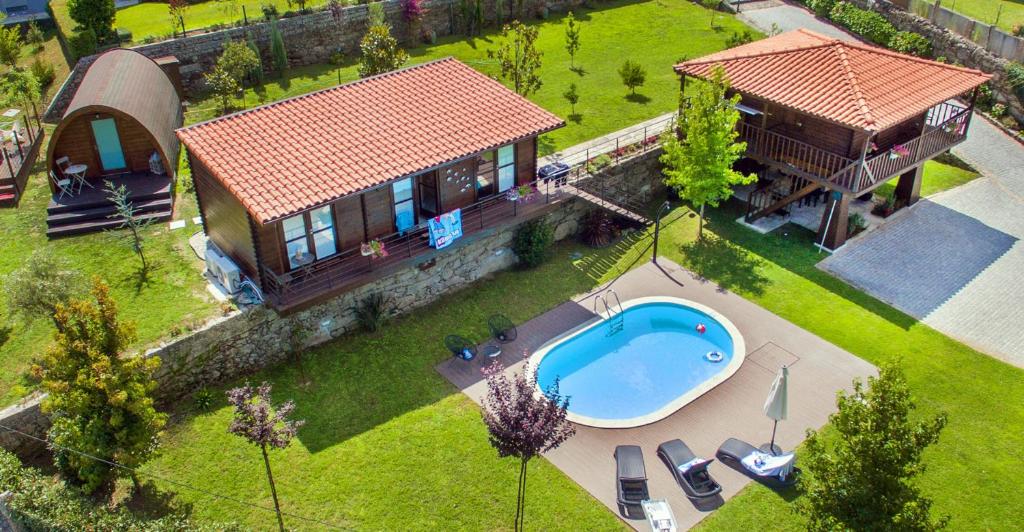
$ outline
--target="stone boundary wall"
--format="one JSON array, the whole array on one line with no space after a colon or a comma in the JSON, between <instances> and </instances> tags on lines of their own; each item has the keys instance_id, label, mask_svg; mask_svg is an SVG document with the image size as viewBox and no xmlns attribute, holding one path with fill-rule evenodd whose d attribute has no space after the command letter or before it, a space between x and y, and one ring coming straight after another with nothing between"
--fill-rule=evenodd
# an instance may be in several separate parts
<instances>
[{"instance_id":1,"label":"stone boundary wall","mask_svg":"<svg viewBox=\"0 0 1024 532\"><path fill-rule=\"evenodd\" d=\"M418 257L401 269L308 309L284 317L263 306L215 319L187 336L175 339L147 352L145 356L160 356L162 363L155 376L159 384L157 399L165 405L205 387L215 385L284 362L295 349L310 347L341 337L357 327L352 308L369 294L379 291L389 294L394 308L405 313L428 304L443 296L515 264L516 260L511 245L515 230L527 219L512 224L475 233L445 249ZM661 149L652 149L604 170L601 178L632 182L614 189L628 198L642 189L653 195L663 190L658 159ZM41 396L0 411L0 424L45 439L50 422L40 409ZM596 207L578 198L557 205L545 218L555 229L555 238L560 240L574 235L585 214ZM39 442L0 429L0 446L25 457L45 452L45 446ZM299 346L294 338L303 338Z\"/></svg>"},{"instance_id":2,"label":"stone boundary wall","mask_svg":"<svg viewBox=\"0 0 1024 532\"><path fill-rule=\"evenodd\" d=\"M864 9L874 10L882 15L901 31L909 31L921 34L932 42L933 54L937 57L945 57L949 60L993 75L992 88L997 101L1004 104L1016 119L1024 124L1024 104L1015 94L1013 88L1008 85L1006 71L1010 63L1005 59L998 57L971 40L955 33L913 13L907 11L887 0L848 0L853 4Z\"/></svg>"},{"instance_id":3,"label":"stone boundary wall","mask_svg":"<svg viewBox=\"0 0 1024 532\"><path fill-rule=\"evenodd\" d=\"M327 63L335 52L341 51L349 58L359 57L359 42L367 30L368 5L355 5L343 8L337 19L329 10L317 11L309 14L279 19L277 23L292 67ZM181 80L187 96L195 97L203 88L203 74L211 69L220 55L226 42L245 39L250 34L260 50L265 70L273 64L270 49L270 22L261 22L249 25L136 46L131 48L151 58L173 55L179 59ZM433 32L437 37L459 32L459 0L425 0L422 4L424 11L419 33ZM59 121L74 95L86 71L97 56L88 56L79 60L45 112L44 120L53 123ZM411 35L409 25L402 19L399 0L384 0L385 12L395 37L409 46L418 46L422 41L422 35ZM547 7L554 11L566 11L582 3L575 0L548 0ZM498 0L484 0L484 18L489 24L498 20L495 8ZM507 9L513 4L512 0L504 0L503 4Z\"/></svg>"},{"instance_id":4,"label":"stone boundary wall","mask_svg":"<svg viewBox=\"0 0 1024 532\"><path fill-rule=\"evenodd\" d=\"M942 5L941 0L929 0L892 0L893 4L905 10L916 14L932 22L938 26L948 29L978 44L998 56L1013 61L1024 61L1024 39L1012 35L989 23L983 22L954 11Z\"/></svg>"}]
</instances>

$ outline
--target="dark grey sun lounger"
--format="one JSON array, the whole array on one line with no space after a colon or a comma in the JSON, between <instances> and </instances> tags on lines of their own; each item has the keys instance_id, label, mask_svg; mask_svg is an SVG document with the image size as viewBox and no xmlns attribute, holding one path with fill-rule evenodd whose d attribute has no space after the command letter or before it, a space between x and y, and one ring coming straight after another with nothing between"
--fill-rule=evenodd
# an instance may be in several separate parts
<instances>
[{"instance_id":1,"label":"dark grey sun lounger","mask_svg":"<svg viewBox=\"0 0 1024 532\"><path fill-rule=\"evenodd\" d=\"M710 475L707 468L714 459L703 460L696 463L684 473L679 467L698 458L679 438L662 443L658 448L658 455L670 470L688 497L692 499L711 497L721 492L721 487Z\"/></svg>"},{"instance_id":2,"label":"dark grey sun lounger","mask_svg":"<svg viewBox=\"0 0 1024 532\"><path fill-rule=\"evenodd\" d=\"M639 446L631 445L616 446L614 454L616 462L617 472L616 486L618 503L626 508L627 512L631 508L639 508L641 501L650 499L642 450Z\"/></svg>"},{"instance_id":3,"label":"dark grey sun lounger","mask_svg":"<svg viewBox=\"0 0 1024 532\"><path fill-rule=\"evenodd\" d=\"M758 449L751 445L735 438L730 438L721 445L716 454L719 459L725 464L757 480L767 481L779 486L789 486L796 483L800 473L800 468L793 467L792 474L788 475L786 479L781 479L776 476L766 476L760 475L750 470L742 464L742 459Z\"/></svg>"}]
</instances>

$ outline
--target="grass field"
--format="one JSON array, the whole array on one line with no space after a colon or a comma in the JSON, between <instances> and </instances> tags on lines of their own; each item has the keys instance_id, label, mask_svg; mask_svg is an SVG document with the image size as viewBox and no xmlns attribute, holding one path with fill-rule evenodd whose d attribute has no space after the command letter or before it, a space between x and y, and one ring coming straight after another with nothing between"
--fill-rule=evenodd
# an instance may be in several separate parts
<instances>
[{"instance_id":1,"label":"grass field","mask_svg":"<svg viewBox=\"0 0 1024 532\"><path fill-rule=\"evenodd\" d=\"M172 233L164 223L155 224L147 230L146 249L154 268L144 281L140 280L138 259L122 238L123 232L101 233L48 241L46 235L46 208L50 195L42 170L43 162L38 162L18 209L0 209L0 240L4 249L0 256L0 277L22 266L35 249L48 248L86 276L98 275L110 285L122 317L137 323L140 347L166 336L174 329L201 322L218 310L205 290L205 280L200 276L201 264L187 245L188 236L199 229L192 225ZM53 326L49 320L24 321L10 317L4 298L0 297L0 364L0 408L30 392L36 386L24 376L33 358L41 353L52 340ZM180 196L177 205L180 220L195 216L195 205Z\"/></svg>"},{"instance_id":2,"label":"grass field","mask_svg":"<svg viewBox=\"0 0 1024 532\"><path fill-rule=\"evenodd\" d=\"M1024 3L1019 0L944 0L941 6L988 24L996 22L999 28L1010 31L1017 25L1024 24ZM934 0L928 2L934 4Z\"/></svg>"},{"instance_id":3,"label":"grass field","mask_svg":"<svg viewBox=\"0 0 1024 532\"><path fill-rule=\"evenodd\" d=\"M951 161L943 162L939 160L931 160L924 164L924 172L921 185L920 195L924 197L959 186L979 177L978 173L959 163ZM894 194L897 180L893 179L875 190L876 195L884 197L890 197Z\"/></svg>"},{"instance_id":4,"label":"grass field","mask_svg":"<svg viewBox=\"0 0 1024 532\"><path fill-rule=\"evenodd\" d=\"M265 20L260 6L273 4L281 15L290 10L298 11L298 5L293 1L290 7L288 0L208 0L203 2L190 3L184 14L185 27L189 31L201 29L217 25L235 24L243 21L243 13L250 23ZM169 38L175 29L180 33L180 25L176 23L172 26L172 20L169 14L167 2L144 2L118 10L115 21L115 27L131 31L133 42L140 42L148 38ZM325 5L327 0L309 0L306 4L307 9Z\"/></svg>"},{"instance_id":5,"label":"grass field","mask_svg":"<svg viewBox=\"0 0 1024 532\"><path fill-rule=\"evenodd\" d=\"M716 15L716 30L710 29L710 12L687 0L666 0L634 2L620 0L599 4L599 10L580 9L576 17L582 21L581 48L575 61L582 74L570 70L570 59L564 48L564 17L555 17L537 24L540 30L537 45L543 54L540 76L544 86L529 99L560 117L569 117L571 107L562 96L571 83L576 83L580 97L576 110L581 119L542 137L541 152L546 153L582 142L670 111L678 106L679 81L671 67L682 57L695 57L723 49L730 34L747 28L735 19L721 14ZM496 60L488 58L488 51L498 48L501 37L492 30L485 35L470 39L455 35L441 39L437 45L409 50L412 65L452 55L488 75L497 76L500 70ZM293 68L284 80L269 79L261 88L247 90L244 101L238 100L237 105L248 107L337 85L339 70L330 65ZM630 98L616 71L626 58L642 63L647 72L647 82ZM187 115L190 122L212 118L220 113L219 104L211 98L196 103ZM341 81L346 82L358 79L355 57L340 70Z\"/></svg>"}]
</instances>

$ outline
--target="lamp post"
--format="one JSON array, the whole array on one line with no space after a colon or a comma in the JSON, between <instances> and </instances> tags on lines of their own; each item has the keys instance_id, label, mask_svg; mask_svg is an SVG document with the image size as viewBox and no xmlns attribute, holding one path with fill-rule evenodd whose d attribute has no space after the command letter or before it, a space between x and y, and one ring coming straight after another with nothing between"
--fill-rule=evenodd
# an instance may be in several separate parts
<instances>
[{"instance_id":1,"label":"lamp post","mask_svg":"<svg viewBox=\"0 0 1024 532\"><path fill-rule=\"evenodd\" d=\"M660 220L664 213L671 208L670 202L666 200L659 208L656 214L653 247L652 263L657 264L658 249L658 245L660 229Z\"/></svg>"}]
</instances>

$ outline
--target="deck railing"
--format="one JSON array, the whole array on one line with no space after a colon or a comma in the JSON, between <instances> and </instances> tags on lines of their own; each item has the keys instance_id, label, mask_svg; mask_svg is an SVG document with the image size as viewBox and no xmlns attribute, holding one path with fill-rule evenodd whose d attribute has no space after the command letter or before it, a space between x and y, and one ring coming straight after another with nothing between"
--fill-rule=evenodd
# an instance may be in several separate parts
<instances>
[{"instance_id":1,"label":"deck railing","mask_svg":"<svg viewBox=\"0 0 1024 532\"><path fill-rule=\"evenodd\" d=\"M902 173L950 148L963 140L966 136L971 109L961 107L957 113L945 114L945 119L933 126L927 125L923 134L901 145L904 155L893 149L868 158L865 163L865 171L861 173L856 190L864 190L880 182Z\"/></svg>"},{"instance_id":2,"label":"deck railing","mask_svg":"<svg viewBox=\"0 0 1024 532\"><path fill-rule=\"evenodd\" d=\"M747 153L756 157L784 163L804 173L822 180L828 180L850 167L854 160L773 131L767 130L745 122L738 123L739 140L747 142Z\"/></svg>"}]
</instances>

